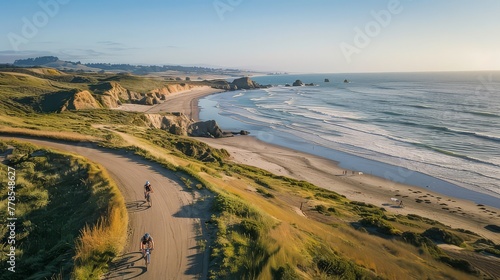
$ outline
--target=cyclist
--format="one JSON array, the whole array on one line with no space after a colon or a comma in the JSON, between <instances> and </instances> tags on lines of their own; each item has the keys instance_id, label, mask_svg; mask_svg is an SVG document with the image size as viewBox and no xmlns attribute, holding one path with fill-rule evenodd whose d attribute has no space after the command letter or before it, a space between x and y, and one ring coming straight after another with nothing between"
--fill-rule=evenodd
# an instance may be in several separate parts
<instances>
[{"instance_id":1,"label":"cyclist","mask_svg":"<svg viewBox=\"0 0 500 280\"><path fill-rule=\"evenodd\" d=\"M145 233L141 238L140 248L144 258L146 252L145 250L150 247L151 251L154 249L154 242L152 237L149 233Z\"/></svg>"},{"instance_id":2,"label":"cyclist","mask_svg":"<svg viewBox=\"0 0 500 280\"><path fill-rule=\"evenodd\" d=\"M154 192L151 185L149 181L148 180L144 186L144 197L147 198L147 196L149 193L153 193Z\"/></svg>"}]
</instances>

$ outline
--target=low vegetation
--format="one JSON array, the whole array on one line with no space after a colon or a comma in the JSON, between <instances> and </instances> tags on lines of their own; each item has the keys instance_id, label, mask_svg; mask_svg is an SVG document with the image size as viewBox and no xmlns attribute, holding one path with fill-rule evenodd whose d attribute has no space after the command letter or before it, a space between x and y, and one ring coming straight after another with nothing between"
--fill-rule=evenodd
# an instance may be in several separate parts
<instances>
[{"instance_id":1,"label":"low vegetation","mask_svg":"<svg viewBox=\"0 0 500 280\"><path fill-rule=\"evenodd\" d=\"M350 200L334 192L323 189L307 182L273 174L260 168L229 162L227 151L212 148L195 140L148 127L143 114L101 109L39 114L26 104L13 101L24 96L50 92L55 86L69 89L68 83L56 78L49 81L41 74L37 76L15 76L17 89L3 86L2 81L13 80L0 72L0 89L5 95L0 97L0 110L6 109L0 116L0 132L13 132L75 141L87 139L111 148L129 150L140 156L159 163L173 172L184 184L186 189L205 188L213 193L212 215L206 226L211 233L201 247L210 253L209 279L401 279L401 275L418 275L422 279L467 279L486 278L483 273L466 260L449 256L436 245L443 243L459 247L468 253L483 252L499 256L500 246L472 232L450 228L436 221L415 215L394 215L377 206ZM23 253L34 257L30 261L35 269L29 273L43 279L61 271L65 276L70 271L78 279L97 278L106 268L106 263L117 254L123 240L110 238L112 244L100 243L103 235L116 236L126 231L121 222L126 214L122 207L123 202L113 183L99 168L81 159L44 150L42 156L31 156L38 149L18 147L11 159L14 164L33 166L35 175L28 178L20 177L20 187L31 190L24 197L29 203L22 223L30 237L22 241L24 245L48 234L35 224L61 220L60 214L75 215L63 220L74 221L74 226L63 233L57 222L49 231L60 234L52 242L63 240L61 244L41 244L37 242L24 248ZM97 76L93 80L115 79L128 86L145 87L149 82L134 76ZM74 202L78 198L94 205L93 215L86 215L88 208L67 213L65 199ZM50 170L60 160L69 160L68 169L56 176ZM141 140L144 145L130 144L115 132ZM110 195L110 206L95 199L97 195ZM77 220L76 216L90 218L84 222ZM65 200L50 199L60 194ZM105 194L98 191L106 188L112 190ZM66 193L69 185L74 189ZM77 192L86 195L73 196ZM42 254L30 254L41 250ZM42 159L50 156L55 160Z\"/></svg>"},{"instance_id":2,"label":"low vegetation","mask_svg":"<svg viewBox=\"0 0 500 280\"><path fill-rule=\"evenodd\" d=\"M0 279L48 279L52 277L86 279L96 279L106 268L108 261L119 253L123 247L128 219L123 198L102 168L79 157L60 153L19 142L0 142L2 147L12 146L12 154L8 156L7 166L16 169L16 200L15 211L16 221L18 261L16 265L19 269L14 273L3 273ZM2 237L1 262L5 264L7 245L4 239L8 233L6 227L1 227L0 233ZM6 220L7 188L2 188L1 192L2 206L0 210L0 219ZM6 165L2 165L0 176L6 178Z\"/></svg>"}]
</instances>

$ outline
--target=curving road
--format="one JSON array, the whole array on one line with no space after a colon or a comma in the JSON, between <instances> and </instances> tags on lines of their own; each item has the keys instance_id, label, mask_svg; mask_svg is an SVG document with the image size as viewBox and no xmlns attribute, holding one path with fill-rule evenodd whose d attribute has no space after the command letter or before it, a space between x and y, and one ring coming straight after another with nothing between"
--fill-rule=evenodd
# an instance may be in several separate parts
<instances>
[{"instance_id":1,"label":"curving road","mask_svg":"<svg viewBox=\"0 0 500 280\"><path fill-rule=\"evenodd\" d=\"M102 165L109 173L116 182L125 198L130 219L129 223L128 242L123 254L113 265L111 270L105 279L205 279L207 275L207 256L198 250L197 241L203 237L203 228L199 226L209 217L209 200L197 201L196 198L204 194L197 192L184 190L180 181L174 173L156 164L129 153L103 149L87 143L77 144L20 137L16 139L55 149L79 154ZM150 232L155 241L155 249L152 254L151 265L145 270L144 261L140 259L139 246L140 237L146 232ZM154 188L153 201L153 207L147 208L143 195L143 186L146 180L150 181ZM15 138L1 136L2 140Z\"/></svg>"}]
</instances>

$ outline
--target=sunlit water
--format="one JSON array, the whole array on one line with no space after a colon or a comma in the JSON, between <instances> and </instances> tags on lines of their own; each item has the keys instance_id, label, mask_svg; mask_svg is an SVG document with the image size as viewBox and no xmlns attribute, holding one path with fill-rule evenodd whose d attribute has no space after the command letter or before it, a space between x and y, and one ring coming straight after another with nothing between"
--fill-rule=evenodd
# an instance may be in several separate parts
<instances>
[{"instance_id":1,"label":"sunlit water","mask_svg":"<svg viewBox=\"0 0 500 280\"><path fill-rule=\"evenodd\" d=\"M216 119L225 130L248 130L260 139L268 142L323 156L340 162L341 166L388 178L392 180L431 188L439 192L499 207L500 203L500 72L472 72L468 73L405 73L375 74L317 74L256 77L252 79L262 84L271 84L275 86L266 89L226 92L206 97L200 101L202 119ZM316 86L289 87L296 79ZM326 77L330 82L323 82Z\"/></svg>"}]
</instances>

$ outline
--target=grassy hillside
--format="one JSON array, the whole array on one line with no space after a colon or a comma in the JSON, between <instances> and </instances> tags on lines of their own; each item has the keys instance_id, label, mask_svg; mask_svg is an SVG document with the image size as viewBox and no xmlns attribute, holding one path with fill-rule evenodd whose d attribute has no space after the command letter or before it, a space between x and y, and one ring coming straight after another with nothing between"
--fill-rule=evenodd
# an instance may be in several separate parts
<instances>
[{"instance_id":1,"label":"grassy hillside","mask_svg":"<svg viewBox=\"0 0 500 280\"><path fill-rule=\"evenodd\" d=\"M216 194L214 202L212 219L208 222L213 233L213 240L208 240L211 256L210 279L217 279L324 279L400 279L398 275L419 275L426 279L470 279L481 278L481 273L468 262L447 256L436 244L446 243L461 247L469 251L479 248L476 242L481 239L472 232L447 227L436 221L413 215L407 216L390 214L382 208L360 202L350 201L338 194L317 187L309 183L275 175L257 168L228 162L224 159L205 163L196 156L183 155L166 162L147 153L142 153L147 157L164 163L168 167L177 172L191 175L192 181L210 189ZM170 149L169 158L179 152L171 146L179 141L178 137L159 130L135 131L134 136L148 135L148 139L153 145ZM298 215L300 204L304 203L302 211L305 215Z\"/></svg>"},{"instance_id":2,"label":"grassy hillside","mask_svg":"<svg viewBox=\"0 0 500 280\"><path fill-rule=\"evenodd\" d=\"M6 165L1 164L0 177L7 178L7 166L19 171L15 173L15 203L17 260L15 273L2 273L1 279L42 279L54 277L69 279L71 275L77 275L77 279L94 279L106 269L108 261L122 250L126 236L127 214L123 198L108 176L98 165L88 162L83 158L39 148L35 146L18 142L0 142L3 154L9 146L13 153L8 155ZM5 238L9 235L6 227L1 227L0 232L2 239L0 260L4 268L6 263L6 254L10 250ZM0 193L2 201L0 208L0 220L7 220L7 188L1 188ZM106 244L99 244L98 240L106 240ZM90 256L88 252L100 252L95 255ZM104 213L111 212L109 216ZM94 237L99 233L99 238Z\"/></svg>"},{"instance_id":3,"label":"grassy hillside","mask_svg":"<svg viewBox=\"0 0 500 280\"><path fill-rule=\"evenodd\" d=\"M143 114L101 109L58 113L40 113L27 104L18 101L23 98L49 93L53 90L70 90L70 83L32 76L27 77L26 83L17 82L17 74L4 74L4 79L0 86L0 104L5 110L0 111L0 131L54 138L74 140L91 139L109 147L132 150L144 157L161 163L176 174L185 184L187 190L194 188L208 188L213 194L212 218L206 224L210 233L208 239L200 241L201 248L210 254L210 279L402 279L402 275L417 279L488 279L488 275L464 259L467 253L482 252L500 256L500 247L489 240L484 240L472 232L450 228L436 221L413 215L394 215L377 206L349 200L339 194L319 188L309 183L275 175L261 169L230 162L226 151L214 149L193 139L172 135L164 131L148 128ZM135 76L87 76L88 80L114 80L125 86L135 90L156 86L151 80ZM448 255L436 245L447 244L463 248L455 256ZM91 83L77 83L80 88L88 88ZM17 89L22 85L26 86L23 90ZM9 96L15 98L9 102Z\"/></svg>"},{"instance_id":4,"label":"grassy hillside","mask_svg":"<svg viewBox=\"0 0 500 280\"><path fill-rule=\"evenodd\" d=\"M103 82L108 82L112 81L117 82L126 89L144 95L153 90L163 88L170 85L179 84L204 85L204 82L172 81L157 77L144 77L127 74L112 74L66 73L50 68L0 68L0 109L5 112L10 112L22 115L31 112L57 112L63 102L69 98L69 94L87 90L97 96L99 92L93 92L93 89L99 89L99 84Z\"/></svg>"}]
</instances>

